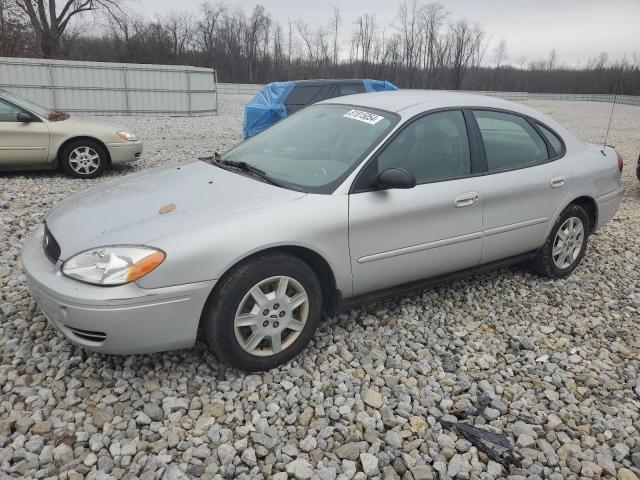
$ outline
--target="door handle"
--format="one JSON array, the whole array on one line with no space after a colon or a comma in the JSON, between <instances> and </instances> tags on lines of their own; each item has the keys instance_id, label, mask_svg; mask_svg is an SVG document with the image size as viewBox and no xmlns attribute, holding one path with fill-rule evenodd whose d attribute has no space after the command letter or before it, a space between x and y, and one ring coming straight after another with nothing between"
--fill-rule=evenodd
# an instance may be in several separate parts
<instances>
[{"instance_id":1,"label":"door handle","mask_svg":"<svg viewBox=\"0 0 640 480\"><path fill-rule=\"evenodd\" d=\"M559 188L563 186L564 185L566 181L566 177L564 176L559 176L551 179L550 183L550 187L553 189Z\"/></svg>"},{"instance_id":2,"label":"door handle","mask_svg":"<svg viewBox=\"0 0 640 480\"><path fill-rule=\"evenodd\" d=\"M474 204L479 198L479 192L468 192L460 195L454 199L454 208L460 208L470 206Z\"/></svg>"}]
</instances>

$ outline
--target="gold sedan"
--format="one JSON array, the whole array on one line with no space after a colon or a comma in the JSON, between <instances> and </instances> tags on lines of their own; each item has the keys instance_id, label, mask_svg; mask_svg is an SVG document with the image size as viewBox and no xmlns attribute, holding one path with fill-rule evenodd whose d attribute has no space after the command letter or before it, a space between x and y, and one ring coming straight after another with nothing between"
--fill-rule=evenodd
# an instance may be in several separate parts
<instances>
[{"instance_id":1,"label":"gold sedan","mask_svg":"<svg viewBox=\"0 0 640 480\"><path fill-rule=\"evenodd\" d=\"M7 91L0 89L0 170L61 169L71 176L78 178L94 178L100 175L111 165L136 160L141 156L143 145L136 135L127 129L106 123L71 119L67 113L50 110Z\"/></svg>"}]
</instances>

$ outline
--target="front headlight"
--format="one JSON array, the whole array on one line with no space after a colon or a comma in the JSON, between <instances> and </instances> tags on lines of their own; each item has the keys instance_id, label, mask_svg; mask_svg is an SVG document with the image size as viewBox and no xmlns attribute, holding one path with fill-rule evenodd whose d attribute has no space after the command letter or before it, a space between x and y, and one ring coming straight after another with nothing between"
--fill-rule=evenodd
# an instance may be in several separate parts
<instances>
[{"instance_id":1,"label":"front headlight","mask_svg":"<svg viewBox=\"0 0 640 480\"><path fill-rule=\"evenodd\" d=\"M62 273L67 276L87 283L105 286L113 286L125 284L139 279L153 270L162 263L166 256L164 252L154 248L143 246L105 246L84 251L66 260L62 266Z\"/></svg>"},{"instance_id":2,"label":"front headlight","mask_svg":"<svg viewBox=\"0 0 640 480\"><path fill-rule=\"evenodd\" d=\"M137 136L133 133L128 131L122 130L115 133L121 138L128 141L137 141Z\"/></svg>"}]
</instances>

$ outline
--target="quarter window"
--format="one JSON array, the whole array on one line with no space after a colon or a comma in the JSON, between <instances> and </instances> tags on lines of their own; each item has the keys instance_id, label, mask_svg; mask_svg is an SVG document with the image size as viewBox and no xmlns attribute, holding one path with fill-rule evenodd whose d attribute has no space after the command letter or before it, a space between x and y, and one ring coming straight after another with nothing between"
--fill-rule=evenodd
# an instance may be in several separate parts
<instances>
[{"instance_id":1,"label":"quarter window","mask_svg":"<svg viewBox=\"0 0 640 480\"><path fill-rule=\"evenodd\" d=\"M555 154L558 155L562 152L563 149L561 140L557 136L557 135L549 130L549 129L538 123L538 127L546 138L553 149Z\"/></svg>"},{"instance_id":2,"label":"quarter window","mask_svg":"<svg viewBox=\"0 0 640 480\"><path fill-rule=\"evenodd\" d=\"M482 137L485 149L488 169L491 172L525 167L546 161L548 157L546 143L526 119L517 115L500 112L480 110L474 112Z\"/></svg>"},{"instance_id":3,"label":"quarter window","mask_svg":"<svg viewBox=\"0 0 640 480\"><path fill-rule=\"evenodd\" d=\"M468 138L465 120L461 111L445 111L427 115L412 122L379 154L377 159L378 173L390 167L402 168L411 172L415 177L417 183L425 183L462 177L471 174L471 164Z\"/></svg>"}]
</instances>

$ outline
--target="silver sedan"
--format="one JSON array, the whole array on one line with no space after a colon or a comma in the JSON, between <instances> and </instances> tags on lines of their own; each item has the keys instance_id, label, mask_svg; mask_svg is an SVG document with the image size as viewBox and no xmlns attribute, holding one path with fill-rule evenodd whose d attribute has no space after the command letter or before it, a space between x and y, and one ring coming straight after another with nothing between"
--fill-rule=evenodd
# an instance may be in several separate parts
<instances>
[{"instance_id":1,"label":"silver sedan","mask_svg":"<svg viewBox=\"0 0 640 480\"><path fill-rule=\"evenodd\" d=\"M621 184L622 159L613 148L583 143L551 118L527 107L492 98L455 93L404 90L342 97L313 105L222 155L140 173L82 192L56 206L24 247L23 262L32 293L50 322L76 344L101 352L123 354L192 347L199 331L221 361L246 370L267 370L296 356L312 338L323 315L376 299L526 260L536 272L551 278L564 278L576 268L585 252L588 236L614 216L623 195Z\"/></svg>"}]
</instances>

